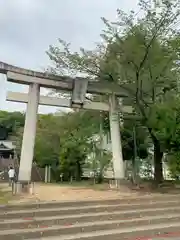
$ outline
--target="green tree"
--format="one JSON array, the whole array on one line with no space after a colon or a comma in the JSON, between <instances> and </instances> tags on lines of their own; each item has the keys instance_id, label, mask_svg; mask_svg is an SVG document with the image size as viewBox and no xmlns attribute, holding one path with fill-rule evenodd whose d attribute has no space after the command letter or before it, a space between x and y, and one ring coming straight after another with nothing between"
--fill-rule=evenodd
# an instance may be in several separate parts
<instances>
[{"instance_id":1,"label":"green tree","mask_svg":"<svg viewBox=\"0 0 180 240\"><path fill-rule=\"evenodd\" d=\"M96 112L86 111L79 112L71 112L63 115L61 119L60 136L60 155L59 159L60 163L60 170L64 175L65 179L69 179L75 176L76 180L80 180L82 173L82 168L85 163L85 161L88 156L92 151L92 146L91 139L93 135L99 133L99 122L100 116L97 115Z\"/></svg>"},{"instance_id":2,"label":"green tree","mask_svg":"<svg viewBox=\"0 0 180 240\"><path fill-rule=\"evenodd\" d=\"M180 141L180 99L178 95L176 97L175 95L173 100L169 101L165 104L161 104L158 106L158 110L156 112L157 118L156 116L156 121L153 121L154 127L156 127L156 133L161 142L161 146L164 148L166 155L166 160L169 167L170 172L171 176L172 177L176 179L179 178L180 174L180 169L179 165L180 159L180 147L179 149Z\"/></svg>"},{"instance_id":3,"label":"green tree","mask_svg":"<svg viewBox=\"0 0 180 240\"><path fill-rule=\"evenodd\" d=\"M148 149L147 151L148 146L147 137L147 131L139 124L134 122L136 121L132 120L125 120L124 123L124 125L121 130L122 145L123 151L123 159L128 160L132 160L136 157L143 159L147 158L148 154ZM134 133L135 130L135 135Z\"/></svg>"},{"instance_id":4,"label":"green tree","mask_svg":"<svg viewBox=\"0 0 180 240\"><path fill-rule=\"evenodd\" d=\"M124 160L128 160L132 162L132 179L134 183L137 183L138 179L138 175L140 163L140 159L145 160L148 156L148 148L149 146L147 137L147 133L143 127L137 122L137 123L133 120L126 120L125 119L123 128L121 130L122 146L123 158Z\"/></svg>"},{"instance_id":5,"label":"green tree","mask_svg":"<svg viewBox=\"0 0 180 240\"><path fill-rule=\"evenodd\" d=\"M101 121L101 114L96 111L83 111L79 112L61 113L43 115L39 114L38 118L36 134L36 139L34 153L34 160L39 167L44 167L47 165L51 165L54 175L53 177L57 180L59 180L60 171L66 174L66 179L72 176L74 176L78 181L81 177L82 173L82 167L87 157L92 151L92 141L91 139L94 134L98 134L99 130L99 126ZM23 135L24 127L24 114L19 112L15 112L11 113L3 111L0 112L0 123L3 129L8 130L2 133L7 135L16 145L16 152L19 158L20 158Z\"/></svg>"},{"instance_id":6,"label":"green tree","mask_svg":"<svg viewBox=\"0 0 180 240\"><path fill-rule=\"evenodd\" d=\"M70 52L70 45L59 39L59 46L50 46L48 54L55 66L56 73L64 73L75 74L80 72L89 76L89 78L98 79L102 81L110 81L118 83L129 96L128 103L134 106L135 112L141 119L141 124L147 128L154 148L154 177L157 183L163 181L162 162L162 158L164 150L161 145L161 140L157 137L156 130L148 119L153 117L154 108L166 98L171 98L172 95L176 93L177 87L177 81L179 74L179 51L180 49L179 34L176 30L178 24L180 12L179 9L180 2L177 0L163 0L159 6L155 1L147 1L140 0L139 5L143 16L137 19L137 13L131 11L129 15L118 9L118 20L112 23L103 18L106 27L102 35L104 44L98 44L96 49L92 51L87 51L81 48L79 52Z\"/></svg>"},{"instance_id":7,"label":"green tree","mask_svg":"<svg viewBox=\"0 0 180 240\"><path fill-rule=\"evenodd\" d=\"M84 143L75 141L78 140L72 137L70 141L64 142L61 143L60 155L59 159L60 163L59 168L60 166L60 172L63 173L64 177L64 180L70 180L73 178L80 182L83 171L82 168L85 162L87 155L86 146L83 147L83 143L85 145Z\"/></svg>"},{"instance_id":8,"label":"green tree","mask_svg":"<svg viewBox=\"0 0 180 240\"><path fill-rule=\"evenodd\" d=\"M16 133L16 130L17 132L19 128L24 126L24 122L25 118L23 113L19 112L14 112L0 111L0 118L1 134L6 135L5 138L9 138L12 135ZM7 131L4 131L5 130ZM2 137L3 139L3 136Z\"/></svg>"},{"instance_id":9,"label":"green tree","mask_svg":"<svg viewBox=\"0 0 180 240\"><path fill-rule=\"evenodd\" d=\"M60 143L60 125L61 117L53 114L48 114L46 115L39 115L37 126L36 140L35 145L35 149L34 160L39 166L44 167L49 164L54 170L58 164L59 159Z\"/></svg>"},{"instance_id":10,"label":"green tree","mask_svg":"<svg viewBox=\"0 0 180 240\"><path fill-rule=\"evenodd\" d=\"M34 153L34 160L39 167L44 167L47 165L51 165L55 169L57 162L58 164L59 156L60 139L59 132L59 123L60 117L58 116L54 116L53 114L49 114L47 115L38 115L37 129L36 132L36 139ZM16 146L16 152L18 156L18 158L20 158L22 142L24 129L23 125L18 128L16 128L16 130L10 138L15 144Z\"/></svg>"},{"instance_id":11,"label":"green tree","mask_svg":"<svg viewBox=\"0 0 180 240\"><path fill-rule=\"evenodd\" d=\"M178 180L179 180L180 174L180 151L174 151L176 152L172 152L168 157L168 165L170 173L170 175L173 179Z\"/></svg>"}]
</instances>

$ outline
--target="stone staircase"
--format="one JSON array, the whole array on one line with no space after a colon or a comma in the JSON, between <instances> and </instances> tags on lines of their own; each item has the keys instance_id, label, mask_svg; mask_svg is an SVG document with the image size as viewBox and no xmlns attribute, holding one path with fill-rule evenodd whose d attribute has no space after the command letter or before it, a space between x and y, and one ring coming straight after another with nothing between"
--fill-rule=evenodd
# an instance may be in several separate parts
<instances>
[{"instance_id":1,"label":"stone staircase","mask_svg":"<svg viewBox=\"0 0 180 240\"><path fill-rule=\"evenodd\" d=\"M59 202L23 204L0 206L0 239L13 240L31 239L56 240L119 240L128 239L132 240L136 239L156 239L156 237L164 239L163 237L170 239L180 239L180 195L168 196L162 196L157 197L144 197L136 199L108 200L102 200L78 202Z\"/></svg>"}]
</instances>

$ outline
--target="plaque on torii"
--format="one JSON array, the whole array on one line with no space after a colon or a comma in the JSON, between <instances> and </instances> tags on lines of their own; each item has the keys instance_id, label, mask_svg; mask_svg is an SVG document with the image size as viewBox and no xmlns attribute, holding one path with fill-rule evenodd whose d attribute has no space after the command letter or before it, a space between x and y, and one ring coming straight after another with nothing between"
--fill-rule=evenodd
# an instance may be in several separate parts
<instances>
[{"instance_id":1,"label":"plaque on torii","mask_svg":"<svg viewBox=\"0 0 180 240\"><path fill-rule=\"evenodd\" d=\"M86 95L88 86L88 79L76 78L73 82L72 98L71 101L72 108L74 107L78 107L82 108L86 99Z\"/></svg>"}]
</instances>

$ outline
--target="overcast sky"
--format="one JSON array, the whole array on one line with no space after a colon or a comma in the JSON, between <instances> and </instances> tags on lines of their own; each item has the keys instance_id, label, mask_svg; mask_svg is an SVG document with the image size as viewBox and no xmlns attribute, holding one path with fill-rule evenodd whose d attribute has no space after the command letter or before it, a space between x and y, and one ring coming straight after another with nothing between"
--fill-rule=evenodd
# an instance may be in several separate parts
<instances>
[{"instance_id":1,"label":"overcast sky","mask_svg":"<svg viewBox=\"0 0 180 240\"><path fill-rule=\"evenodd\" d=\"M114 20L116 17L116 9L119 8L126 11L137 7L137 0L65 0L4 0L0 0L0 60L17 66L39 70L43 70L49 63L48 57L46 56L45 52L50 44L56 44L57 39L60 38L72 43L73 50L78 50L80 46L88 49L93 47L95 42L100 40L99 36L103 27L101 17L105 17L110 20ZM25 110L25 104L11 103L5 101L6 90L27 92L27 87L10 83L7 83L4 76L0 75L0 109L3 109L11 111L16 110ZM57 108L49 107L40 107L39 112L54 112Z\"/></svg>"}]
</instances>

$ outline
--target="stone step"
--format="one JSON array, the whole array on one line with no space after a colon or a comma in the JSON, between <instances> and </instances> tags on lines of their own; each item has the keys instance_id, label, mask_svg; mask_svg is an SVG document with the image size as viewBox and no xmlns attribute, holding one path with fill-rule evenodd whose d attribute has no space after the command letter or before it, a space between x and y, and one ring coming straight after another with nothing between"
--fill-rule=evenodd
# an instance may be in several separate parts
<instances>
[{"instance_id":1,"label":"stone step","mask_svg":"<svg viewBox=\"0 0 180 240\"><path fill-rule=\"evenodd\" d=\"M165 224L161 224L155 225L157 224L148 225L144 225L136 227L127 228L119 229L108 230L92 232L75 234L73 235L65 235L50 237L32 238L28 239L31 240L83 240L156 240L154 239L163 240L167 239L171 240L180 239L180 223L169 223ZM14 238L14 240L18 240L18 238Z\"/></svg>"},{"instance_id":2,"label":"stone step","mask_svg":"<svg viewBox=\"0 0 180 240\"><path fill-rule=\"evenodd\" d=\"M0 239L15 240L29 239L60 240L76 239L85 240L114 240L129 239L137 237L155 235L159 232L180 231L180 199L179 195L173 196L162 195L162 197L144 197L136 199L118 199L75 202L50 202L46 203L18 204L0 206ZM135 229L140 229L136 231Z\"/></svg>"},{"instance_id":3,"label":"stone step","mask_svg":"<svg viewBox=\"0 0 180 240\"><path fill-rule=\"evenodd\" d=\"M22 218L6 219L2 219L0 222L0 230L16 229L31 228L38 228L36 227L42 228L45 226L61 225L66 226L76 225L78 223L92 223L98 221L104 222L105 221L122 221L134 219L141 219L145 217L154 218L154 216L158 216L161 220L162 218L159 216L163 216L163 217L171 215L172 216L179 217L180 215L180 206L178 207L174 207L170 206L172 207L166 207L146 209L135 209L133 210L129 209L118 211L107 212L89 213L70 215L64 215L36 217L28 218L30 217Z\"/></svg>"},{"instance_id":4,"label":"stone step","mask_svg":"<svg viewBox=\"0 0 180 240\"><path fill-rule=\"evenodd\" d=\"M149 230L150 230L156 233L158 228L158 233L162 229L163 232L166 228L173 227L180 229L180 215L165 215L163 216L150 217L146 217L139 219L120 220L112 221L106 221L102 222L102 221L82 223L68 226L63 225L45 226L42 228L30 228L22 229L4 230L0 231L0 239L13 240L20 240L38 238L46 237L59 236L59 239L78 239L78 235L83 239L102 239L102 233L104 233L104 239L108 239L108 235L115 240L114 235L119 237L120 240L123 237L127 237L133 236L132 233L135 228L139 235L143 231L147 231L149 234Z\"/></svg>"},{"instance_id":5,"label":"stone step","mask_svg":"<svg viewBox=\"0 0 180 240\"><path fill-rule=\"evenodd\" d=\"M180 195L176 194L177 195L169 195L163 196L165 195L157 196L151 196L147 195L140 197L135 198L137 197L119 199L115 199L101 200L103 199L96 200L76 201L64 201L66 202L58 201L44 202L24 203L20 203L4 205L0 205L0 212L8 211L29 210L37 209L41 208L41 209L65 207L76 207L87 206L92 205L90 206L97 205L101 204L104 205L125 204L144 203L162 201L166 201L166 202L174 200L180 201Z\"/></svg>"},{"instance_id":6,"label":"stone step","mask_svg":"<svg viewBox=\"0 0 180 240\"><path fill-rule=\"evenodd\" d=\"M150 202L137 203L131 204L117 204L105 205L101 204L97 205L87 206L87 205L79 207L69 207L53 208L49 208L45 209L45 208L41 209L41 208L29 210L9 211L3 211L2 212L3 208L1 208L0 216L0 220L10 219L17 218L30 218L37 217L50 216L65 215L69 215L87 213L94 213L118 211L129 210L137 210L144 209L149 210L147 209L162 208L167 208L171 206L178 209L179 206L180 208L180 201L174 200L170 201L160 201L154 202L156 201Z\"/></svg>"}]
</instances>

